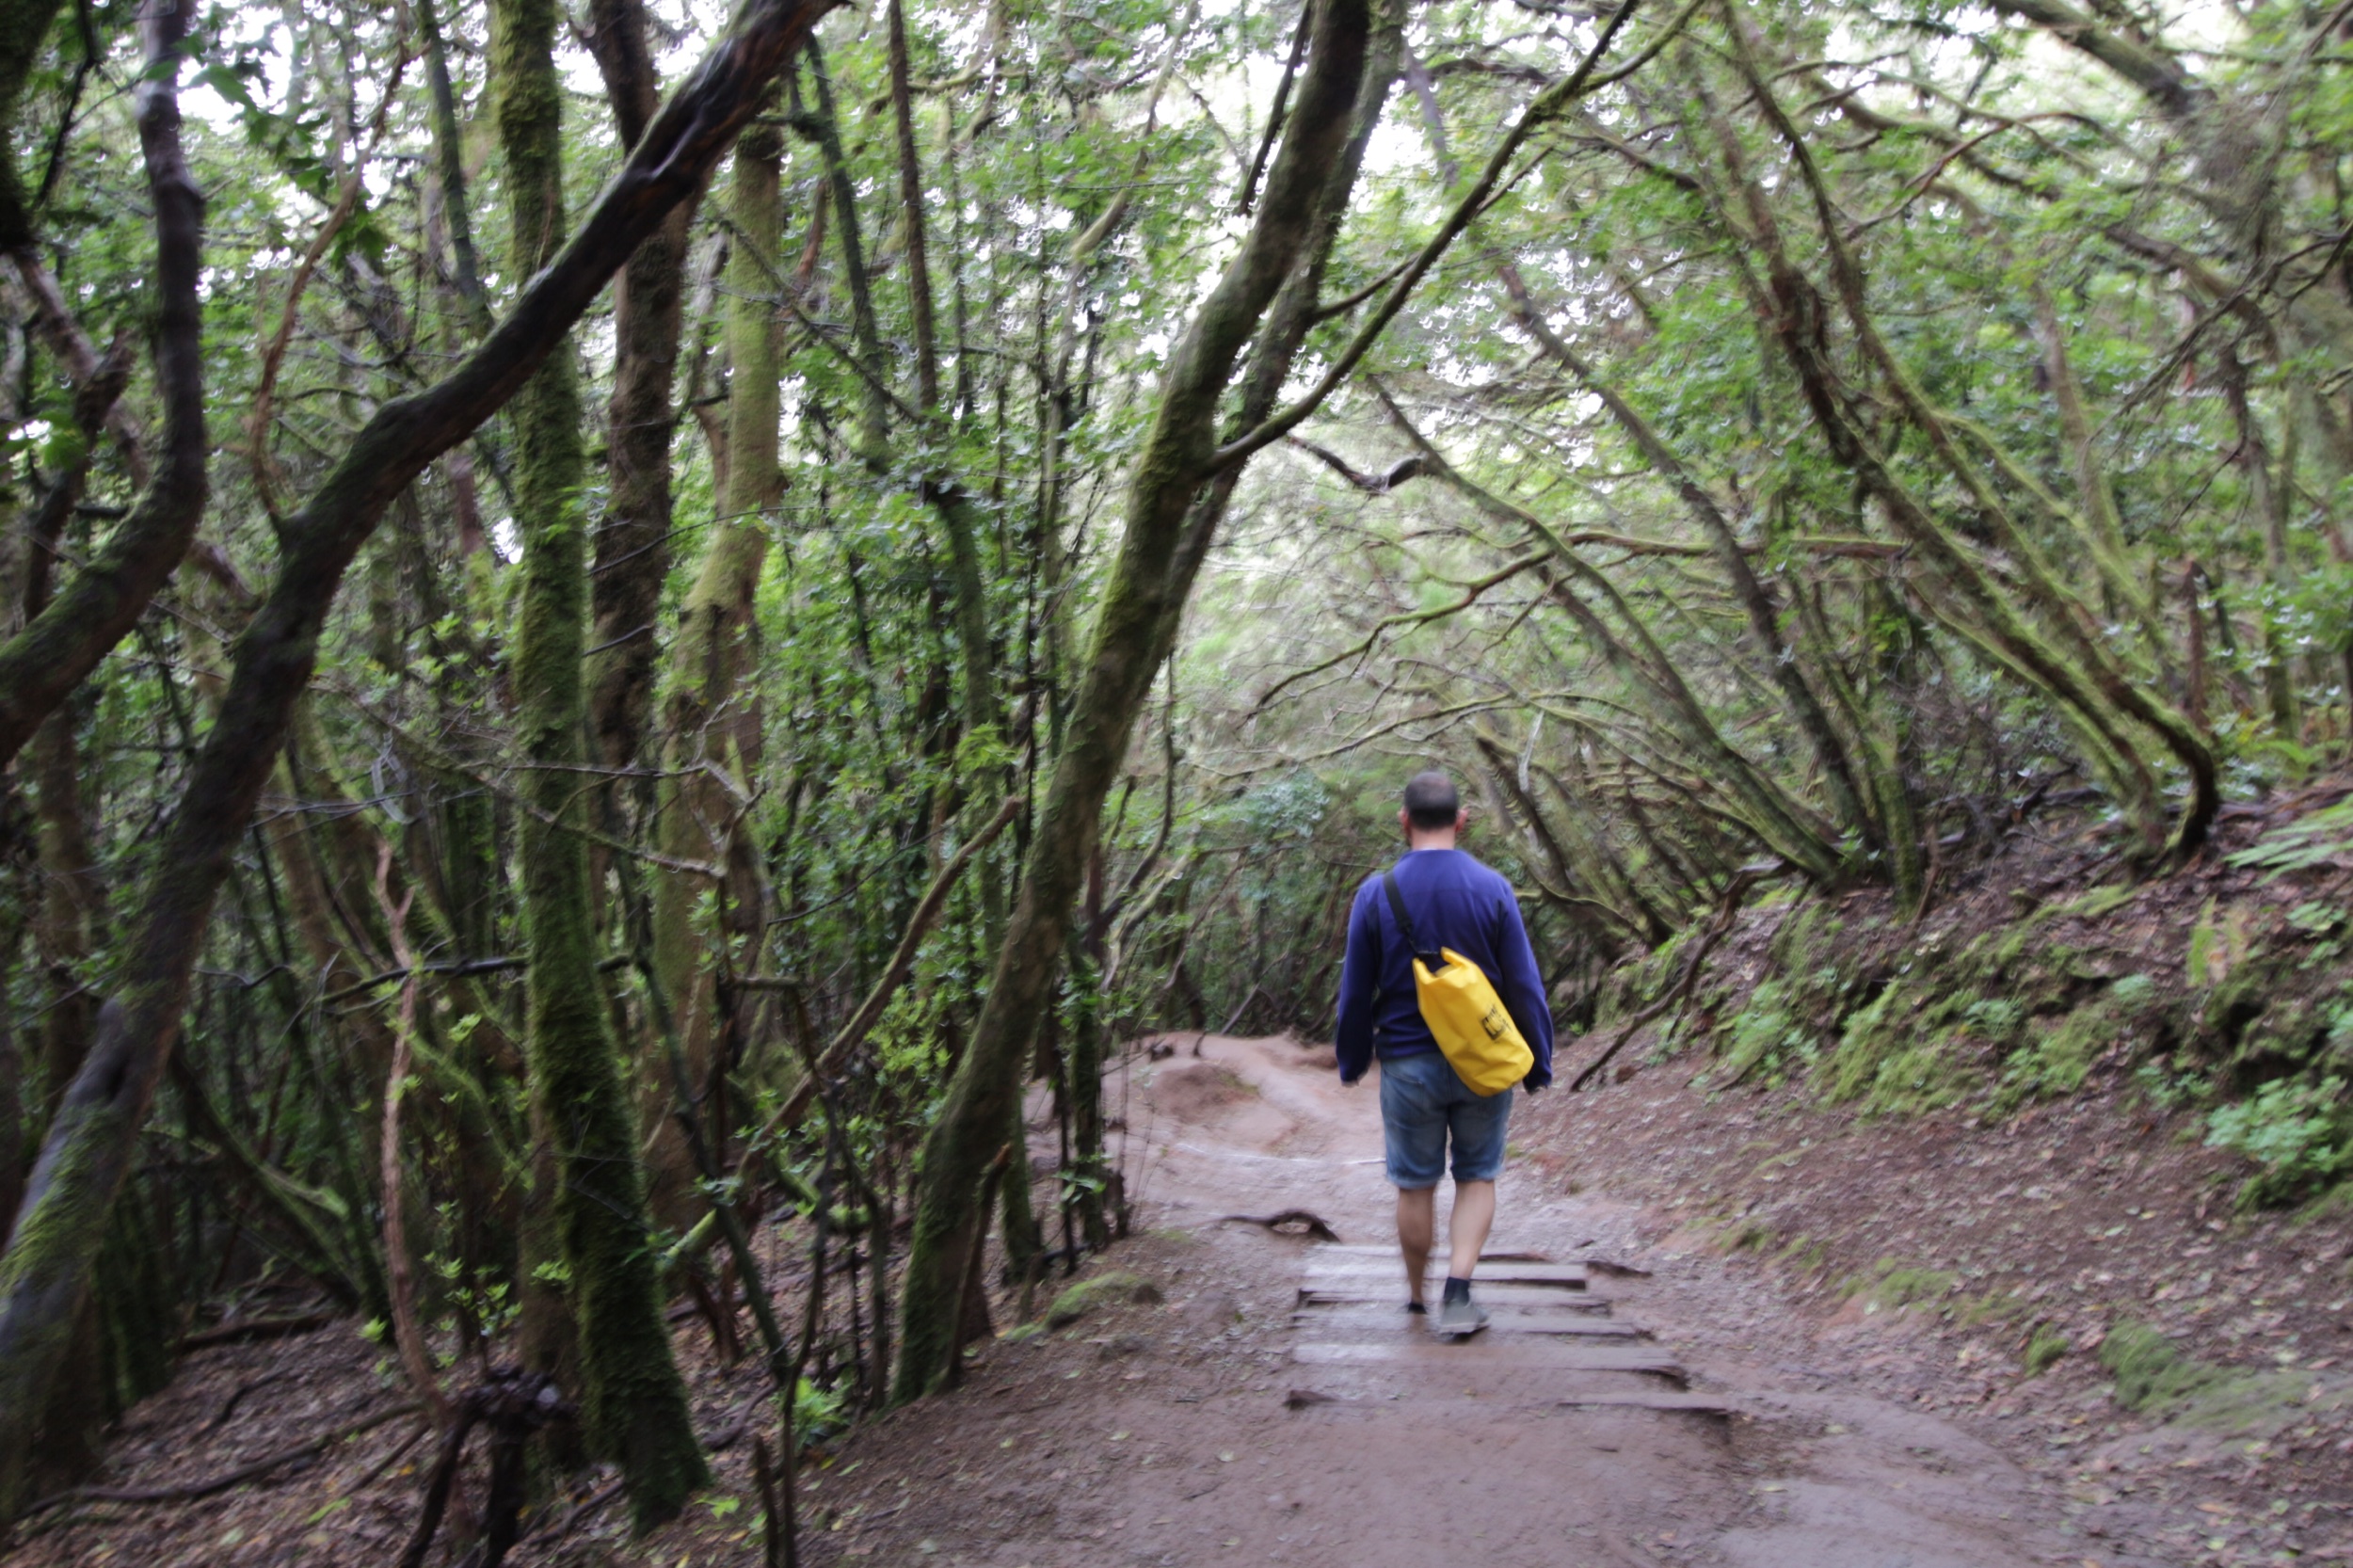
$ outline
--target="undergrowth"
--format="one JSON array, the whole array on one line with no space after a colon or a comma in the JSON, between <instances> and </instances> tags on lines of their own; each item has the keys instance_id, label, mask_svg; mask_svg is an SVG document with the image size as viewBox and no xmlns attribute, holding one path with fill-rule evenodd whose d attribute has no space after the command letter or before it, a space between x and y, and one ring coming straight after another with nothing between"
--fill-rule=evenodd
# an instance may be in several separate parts
<instances>
[{"instance_id":1,"label":"undergrowth","mask_svg":"<svg viewBox=\"0 0 2353 1568\"><path fill-rule=\"evenodd\" d=\"M2248 1161L2237 1200L2244 1208L2295 1205L2328 1192L2353 1170L2353 927L2338 899L2213 896L2185 921L2179 902L2147 897L2165 883L2117 882L2042 904L2014 894L2017 915L1989 926L1931 931L1852 919L1826 899L1787 904L1766 945L1764 971L1745 992L1704 987L1655 1061L1701 1044L1712 1057L1699 1080L1713 1093L1774 1091L1796 1081L1865 1117L1908 1117L1958 1108L1990 1123L2103 1081L2130 1084L2153 1115L2201 1112L2206 1144ZM2233 861L2286 877L2327 866L2346 853L2346 808L2329 808L2277 830ZM1622 971L1611 1012L1657 994L1680 970L1679 942Z\"/></svg>"}]
</instances>

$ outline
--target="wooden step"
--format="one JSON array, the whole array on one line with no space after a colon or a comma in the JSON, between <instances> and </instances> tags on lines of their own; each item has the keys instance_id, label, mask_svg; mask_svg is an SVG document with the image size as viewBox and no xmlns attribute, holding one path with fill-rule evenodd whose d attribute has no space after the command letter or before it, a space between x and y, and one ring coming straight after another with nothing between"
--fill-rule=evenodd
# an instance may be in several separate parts
<instances>
[{"instance_id":1,"label":"wooden step","mask_svg":"<svg viewBox=\"0 0 2353 1568\"><path fill-rule=\"evenodd\" d=\"M1296 1305L1385 1304L1401 1307L1402 1282L1342 1279L1331 1281L1310 1280L1300 1285ZM1474 1290L1474 1298L1481 1305L1561 1305L1574 1302L1602 1303L1604 1299L1562 1284L1488 1284L1482 1281Z\"/></svg>"},{"instance_id":2,"label":"wooden step","mask_svg":"<svg viewBox=\"0 0 2353 1568\"><path fill-rule=\"evenodd\" d=\"M1303 1343L1292 1347L1292 1361L1303 1366L1360 1367L1456 1372L1544 1370L1566 1373L1612 1372L1656 1375L1682 1386L1688 1375L1678 1362L1661 1351L1621 1345L1547 1342L1518 1336L1503 1341L1482 1335L1460 1342L1431 1337L1379 1344Z\"/></svg>"},{"instance_id":3,"label":"wooden step","mask_svg":"<svg viewBox=\"0 0 2353 1568\"><path fill-rule=\"evenodd\" d=\"M1562 1408L1641 1409L1727 1417L1740 1412L1737 1405L1719 1396L1680 1392L1634 1390L1625 1392L1595 1394L1559 1400L1555 1402Z\"/></svg>"},{"instance_id":4,"label":"wooden step","mask_svg":"<svg viewBox=\"0 0 2353 1568\"><path fill-rule=\"evenodd\" d=\"M1583 1290L1549 1290L1540 1286L1526 1300L1505 1300L1500 1291L1481 1290L1477 1304L1494 1310L1497 1317L1509 1314L1574 1314L1581 1319L1609 1319L1609 1296L1586 1294ZM1401 1324L1405 1318L1405 1302L1398 1299L1398 1292L1356 1292L1344 1286L1303 1286L1308 1299L1296 1304L1297 1309L1314 1309L1330 1314L1362 1314L1369 1322L1377 1319ZM1438 1311L1438 1304L1431 1301L1431 1311Z\"/></svg>"},{"instance_id":5,"label":"wooden step","mask_svg":"<svg viewBox=\"0 0 2353 1568\"><path fill-rule=\"evenodd\" d=\"M1552 1284L1576 1288L1587 1285L1590 1275L1582 1264L1502 1263L1490 1266L1483 1264L1474 1277L1474 1284ZM1386 1267L1353 1263L1330 1265L1312 1260L1304 1274L1311 1282L1352 1282L1363 1280L1401 1279L1404 1272L1400 1261L1392 1258ZM1433 1259L1425 1274L1425 1280L1443 1280L1447 1275L1447 1266L1443 1259Z\"/></svg>"},{"instance_id":6,"label":"wooden step","mask_svg":"<svg viewBox=\"0 0 2353 1568\"><path fill-rule=\"evenodd\" d=\"M1309 1250L1309 1258L1368 1256L1398 1261L1401 1254L1396 1244L1354 1244L1328 1243L1315 1246ZM1554 1261L1550 1255L1529 1249L1493 1249L1481 1252L1481 1262L1545 1263Z\"/></svg>"},{"instance_id":7,"label":"wooden step","mask_svg":"<svg viewBox=\"0 0 2353 1568\"><path fill-rule=\"evenodd\" d=\"M1642 1338L1647 1333L1637 1325L1599 1316L1497 1310L1493 1313L1486 1333L1591 1338ZM1358 1332L1372 1336L1434 1332L1418 1320L1408 1320L1401 1314L1337 1305L1295 1311L1291 1320L1294 1327L1325 1337Z\"/></svg>"}]
</instances>

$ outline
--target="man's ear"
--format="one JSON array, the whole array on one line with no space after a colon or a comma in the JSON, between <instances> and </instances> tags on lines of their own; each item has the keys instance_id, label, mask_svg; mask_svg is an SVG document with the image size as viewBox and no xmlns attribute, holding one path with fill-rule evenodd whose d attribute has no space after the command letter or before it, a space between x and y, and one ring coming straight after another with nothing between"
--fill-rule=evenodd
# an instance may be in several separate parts
<instances>
[{"instance_id":1,"label":"man's ear","mask_svg":"<svg viewBox=\"0 0 2353 1568\"><path fill-rule=\"evenodd\" d=\"M1465 808L1459 808L1454 823L1455 833L1459 836L1466 830L1470 819Z\"/></svg>"},{"instance_id":2,"label":"man's ear","mask_svg":"<svg viewBox=\"0 0 2353 1568\"><path fill-rule=\"evenodd\" d=\"M1407 809L1401 808L1398 819L1401 829L1409 839L1412 831L1412 825L1410 813Z\"/></svg>"}]
</instances>

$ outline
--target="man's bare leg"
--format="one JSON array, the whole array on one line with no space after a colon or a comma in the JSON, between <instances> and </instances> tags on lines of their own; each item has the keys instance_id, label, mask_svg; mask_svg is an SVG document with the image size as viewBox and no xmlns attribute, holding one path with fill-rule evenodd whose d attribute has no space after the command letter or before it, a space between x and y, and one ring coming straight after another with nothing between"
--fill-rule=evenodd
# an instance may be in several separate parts
<instances>
[{"instance_id":1,"label":"man's bare leg","mask_svg":"<svg viewBox=\"0 0 2353 1568\"><path fill-rule=\"evenodd\" d=\"M1449 1277L1470 1280L1490 1232L1497 1205L1495 1181L1457 1181L1449 1224ZM1425 1227L1430 1222L1425 1212Z\"/></svg>"},{"instance_id":2,"label":"man's bare leg","mask_svg":"<svg viewBox=\"0 0 2353 1568\"><path fill-rule=\"evenodd\" d=\"M1429 1256L1434 1241L1434 1188L1411 1190L1401 1188L1398 1190L1397 1224L1400 1245L1407 1277L1409 1304L1422 1304ZM1488 1211L1492 1217L1492 1183L1487 1184L1490 1193Z\"/></svg>"}]
</instances>

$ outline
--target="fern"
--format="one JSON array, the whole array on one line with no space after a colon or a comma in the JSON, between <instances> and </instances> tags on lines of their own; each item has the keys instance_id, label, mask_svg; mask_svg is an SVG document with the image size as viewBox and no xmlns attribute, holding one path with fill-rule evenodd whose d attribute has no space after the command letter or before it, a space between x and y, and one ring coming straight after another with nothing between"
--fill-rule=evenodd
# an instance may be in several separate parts
<instances>
[{"instance_id":1,"label":"fern","mask_svg":"<svg viewBox=\"0 0 2353 1568\"><path fill-rule=\"evenodd\" d=\"M2265 835L2256 845L2227 857L2232 865L2270 871L2272 879L2295 872L2319 868L2353 869L2353 797L2330 807L2303 816Z\"/></svg>"}]
</instances>

